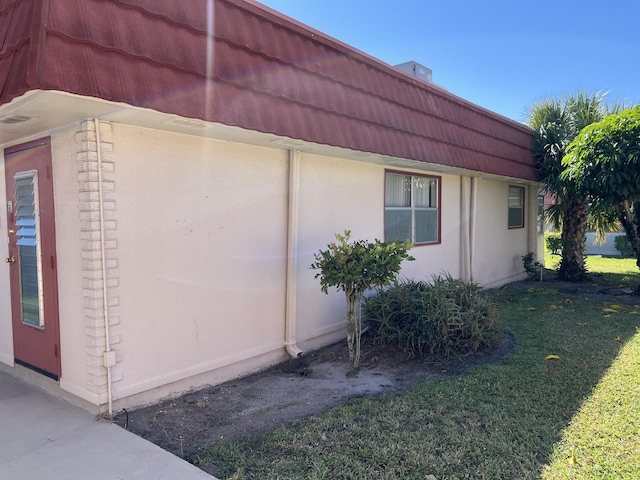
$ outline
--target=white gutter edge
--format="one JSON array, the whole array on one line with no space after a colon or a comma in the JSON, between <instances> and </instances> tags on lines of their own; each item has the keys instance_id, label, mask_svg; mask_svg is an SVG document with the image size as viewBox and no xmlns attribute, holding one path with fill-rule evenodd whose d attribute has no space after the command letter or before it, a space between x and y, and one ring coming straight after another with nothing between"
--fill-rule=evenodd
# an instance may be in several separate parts
<instances>
[{"instance_id":1,"label":"white gutter edge","mask_svg":"<svg viewBox=\"0 0 640 480\"><path fill-rule=\"evenodd\" d=\"M297 346L296 333L297 268L298 252L298 210L299 188L299 165L301 154L300 150L289 150L289 172L287 242L285 320L285 338L284 345L289 355L294 358L303 354L302 350Z\"/></svg>"}]
</instances>

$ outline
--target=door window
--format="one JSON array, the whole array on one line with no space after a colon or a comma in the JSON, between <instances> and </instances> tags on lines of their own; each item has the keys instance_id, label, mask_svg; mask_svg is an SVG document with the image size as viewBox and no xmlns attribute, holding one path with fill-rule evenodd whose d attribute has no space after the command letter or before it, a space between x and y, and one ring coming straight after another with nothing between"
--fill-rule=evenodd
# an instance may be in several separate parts
<instances>
[{"instance_id":1,"label":"door window","mask_svg":"<svg viewBox=\"0 0 640 480\"><path fill-rule=\"evenodd\" d=\"M21 309L23 323L38 328L44 328L42 273L42 268L39 235L38 183L37 171L30 171L17 173L14 178L15 182L16 200L15 212L16 220L16 232L20 271Z\"/></svg>"}]
</instances>

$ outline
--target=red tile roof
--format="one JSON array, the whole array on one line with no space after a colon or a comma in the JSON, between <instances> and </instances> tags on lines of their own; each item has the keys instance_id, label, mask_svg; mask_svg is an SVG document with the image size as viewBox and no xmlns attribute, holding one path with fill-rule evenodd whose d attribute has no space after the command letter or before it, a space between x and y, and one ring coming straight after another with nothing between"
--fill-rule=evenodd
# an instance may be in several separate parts
<instances>
[{"instance_id":1,"label":"red tile roof","mask_svg":"<svg viewBox=\"0 0 640 480\"><path fill-rule=\"evenodd\" d=\"M463 100L435 86L421 82L369 56L250 0L213 0L214 11L208 14L206 0L0 0L0 100L0 105L32 89L48 89L101 98L170 113L323 144L530 180L537 179L531 149L531 133L528 128Z\"/></svg>"}]
</instances>

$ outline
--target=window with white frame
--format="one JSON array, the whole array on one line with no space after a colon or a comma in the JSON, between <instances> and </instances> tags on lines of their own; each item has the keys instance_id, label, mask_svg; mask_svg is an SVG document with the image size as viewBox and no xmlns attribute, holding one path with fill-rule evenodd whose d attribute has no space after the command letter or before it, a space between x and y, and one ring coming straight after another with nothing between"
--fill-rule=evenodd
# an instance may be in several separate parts
<instances>
[{"instance_id":1,"label":"window with white frame","mask_svg":"<svg viewBox=\"0 0 640 480\"><path fill-rule=\"evenodd\" d=\"M423 244L436 243L440 242L439 213L440 191L440 177L392 172L386 172L385 177L385 240L390 241L395 239L400 241L409 240L415 245Z\"/></svg>"},{"instance_id":2,"label":"window with white frame","mask_svg":"<svg viewBox=\"0 0 640 480\"><path fill-rule=\"evenodd\" d=\"M509 186L508 211L508 228L520 228L524 227L524 195L525 189L522 187Z\"/></svg>"}]
</instances>

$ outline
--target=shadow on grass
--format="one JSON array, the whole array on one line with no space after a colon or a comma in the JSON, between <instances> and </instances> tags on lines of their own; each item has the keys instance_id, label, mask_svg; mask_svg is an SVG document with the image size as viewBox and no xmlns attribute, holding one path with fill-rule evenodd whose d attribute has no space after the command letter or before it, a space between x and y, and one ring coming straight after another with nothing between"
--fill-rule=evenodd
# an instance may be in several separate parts
<instances>
[{"instance_id":1,"label":"shadow on grass","mask_svg":"<svg viewBox=\"0 0 640 480\"><path fill-rule=\"evenodd\" d=\"M536 459L537 468L528 472L524 478L538 478L565 430L617 358L623 345L634 336L640 323L639 310L635 304L640 302L640 298L629 296L629 305L615 303L620 298L614 295L607 299L590 300L580 296L563 293L551 288L533 288L521 294L506 289L506 307L503 311L504 321L514 332L521 346L502 365L511 372L502 371L500 376L521 376L524 382L507 381L503 393L509 398L508 390L516 389L518 398L510 415L516 417L519 411L530 410L520 416L519 427L529 429L521 454ZM612 285L621 285L625 274L607 274ZM558 355L558 359L543 360L549 355Z\"/></svg>"},{"instance_id":2,"label":"shadow on grass","mask_svg":"<svg viewBox=\"0 0 640 480\"><path fill-rule=\"evenodd\" d=\"M572 419L571 423L563 432L562 438L556 445L548 465L543 468L542 475L543 480L568 480L578 478L588 480L612 479L629 480L640 478L640 413L637 407L640 403L640 391L637 387L640 383L640 331L624 344L619 355Z\"/></svg>"}]
</instances>

